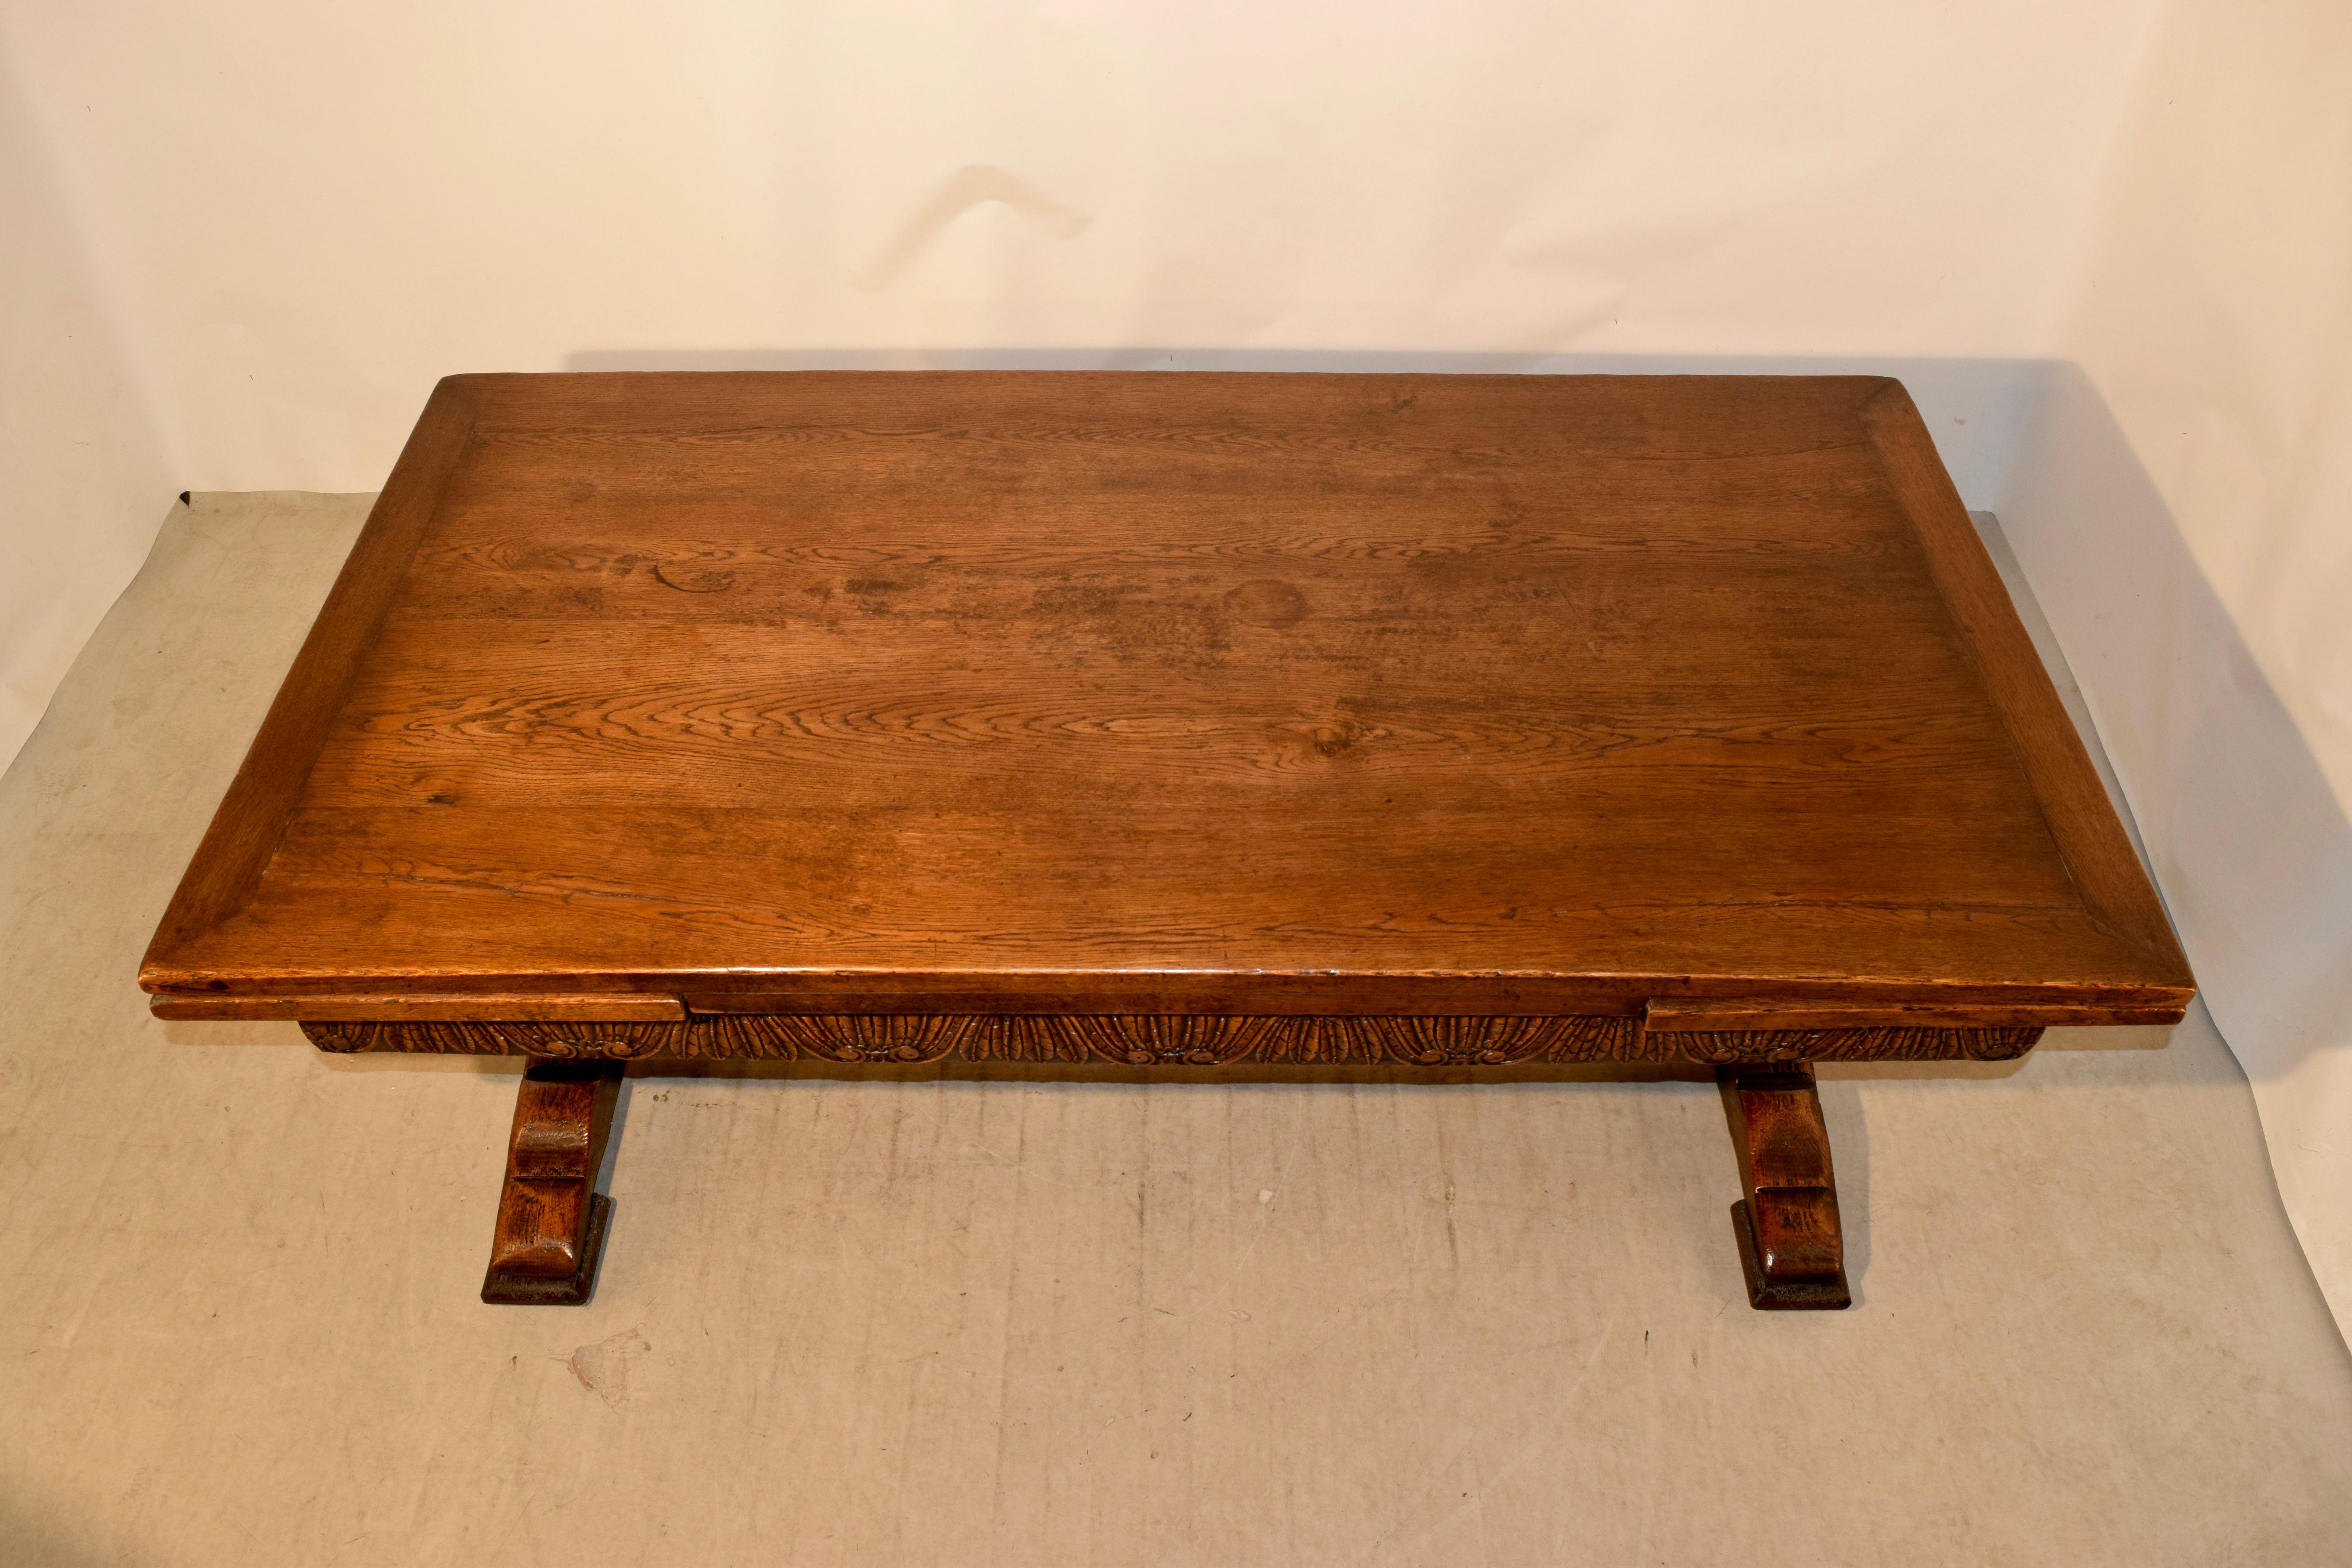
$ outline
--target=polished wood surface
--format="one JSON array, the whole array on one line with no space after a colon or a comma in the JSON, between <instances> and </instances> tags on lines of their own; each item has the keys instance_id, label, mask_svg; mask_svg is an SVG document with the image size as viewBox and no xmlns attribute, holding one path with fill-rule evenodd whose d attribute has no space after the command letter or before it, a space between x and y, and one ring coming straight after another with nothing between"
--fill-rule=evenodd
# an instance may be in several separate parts
<instances>
[{"instance_id":1,"label":"polished wood surface","mask_svg":"<svg viewBox=\"0 0 2352 1568\"><path fill-rule=\"evenodd\" d=\"M1752 1306L1759 1310L1843 1310L1852 1303L1844 1268L1843 1233L1828 1138L1811 1068L1801 1062L1767 1066L1751 1063L1718 1068L1718 1077L1738 1161L1744 1197L1732 1207L1732 1220Z\"/></svg>"},{"instance_id":2,"label":"polished wood surface","mask_svg":"<svg viewBox=\"0 0 2352 1568\"><path fill-rule=\"evenodd\" d=\"M1905 393L1881 379L1229 375L1102 373L476 376L442 384L158 932L141 978L173 1015L372 1019L594 1017L595 998L706 1014L1581 1015L1719 1033L1692 1005L1738 1005L1738 1027L2011 1026L2177 1018L2193 985L2180 952Z\"/></svg>"},{"instance_id":3,"label":"polished wood surface","mask_svg":"<svg viewBox=\"0 0 2352 1568\"><path fill-rule=\"evenodd\" d=\"M688 1015L677 998L610 993L570 995L551 993L448 994L380 993L331 995L166 995L154 997L150 1007L156 1017L184 1020L264 1020L297 1016L308 1022L370 1021L448 1021L493 1017L504 1020L548 1022L660 1021L683 1020Z\"/></svg>"},{"instance_id":4,"label":"polished wood surface","mask_svg":"<svg viewBox=\"0 0 2352 1568\"><path fill-rule=\"evenodd\" d=\"M534 1061L520 1086L482 1300L494 1304L583 1304L591 1296L613 1205L594 1186L617 1096L621 1068L601 1062Z\"/></svg>"}]
</instances>

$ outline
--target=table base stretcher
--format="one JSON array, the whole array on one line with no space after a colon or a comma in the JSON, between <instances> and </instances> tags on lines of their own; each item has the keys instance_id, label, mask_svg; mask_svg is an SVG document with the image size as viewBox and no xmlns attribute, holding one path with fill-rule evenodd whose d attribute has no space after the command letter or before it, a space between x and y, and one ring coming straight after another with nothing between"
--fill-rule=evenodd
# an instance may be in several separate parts
<instances>
[{"instance_id":1,"label":"table base stretcher","mask_svg":"<svg viewBox=\"0 0 2352 1568\"><path fill-rule=\"evenodd\" d=\"M619 1081L628 1062L670 1059L812 1060L845 1066L908 1066L950 1059L1073 1067L1094 1063L1128 1067L1349 1066L1424 1070L1535 1064L1706 1064L1716 1069L1738 1158L1743 1196L1730 1213L1750 1302L1758 1310L1839 1310L1851 1304L1831 1152L1811 1064L1822 1060L2013 1059L2032 1048L2040 1027L1864 1026L1771 1031L1649 1029L1639 1017L1076 1016L723 1016L678 1023L576 1025L481 1022L304 1023L305 1034L323 1050L528 1055L531 1059L520 1087L482 1300L498 1304L583 1304L593 1293L613 1205L596 1187Z\"/></svg>"}]
</instances>

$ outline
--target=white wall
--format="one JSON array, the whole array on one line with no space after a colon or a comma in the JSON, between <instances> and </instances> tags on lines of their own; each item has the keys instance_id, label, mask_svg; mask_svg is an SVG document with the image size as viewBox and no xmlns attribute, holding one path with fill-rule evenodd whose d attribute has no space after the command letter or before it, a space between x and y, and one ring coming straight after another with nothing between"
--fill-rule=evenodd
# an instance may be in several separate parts
<instances>
[{"instance_id":1,"label":"white wall","mask_svg":"<svg viewBox=\"0 0 2352 1568\"><path fill-rule=\"evenodd\" d=\"M36 724L67 668L140 563L178 488L131 371L134 358L110 329L39 129L26 114L0 53L0 768L5 768Z\"/></svg>"},{"instance_id":2,"label":"white wall","mask_svg":"<svg viewBox=\"0 0 2352 1568\"><path fill-rule=\"evenodd\" d=\"M2014 358L2041 353L2063 295L2053 258L2076 246L2157 0L1995 0L1971 7L1799 0L1768 8L1705 0L1395 5L1202 0L1087 4L561 0L212 0L201 6L134 0L19 1L5 22L157 377L184 485L359 489L377 485L432 381L451 370L562 369L576 355L684 352L1186 348Z\"/></svg>"},{"instance_id":3,"label":"white wall","mask_svg":"<svg viewBox=\"0 0 2352 1568\"><path fill-rule=\"evenodd\" d=\"M2130 111L2056 345L2073 363L2054 378L2001 512L2008 534L2084 687L2215 1017L2252 1079L2283 1197L2340 1323L2352 1324L2352 10L2336 0L2248 6L2223 0L2184 0L2175 8Z\"/></svg>"}]
</instances>

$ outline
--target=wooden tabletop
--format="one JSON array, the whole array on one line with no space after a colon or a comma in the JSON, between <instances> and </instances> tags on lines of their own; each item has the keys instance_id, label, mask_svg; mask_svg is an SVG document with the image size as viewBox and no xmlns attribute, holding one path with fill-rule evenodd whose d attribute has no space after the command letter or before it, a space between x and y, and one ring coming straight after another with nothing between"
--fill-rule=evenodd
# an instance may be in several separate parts
<instances>
[{"instance_id":1,"label":"wooden tabletop","mask_svg":"<svg viewBox=\"0 0 2352 1568\"><path fill-rule=\"evenodd\" d=\"M665 1016L716 1011L1619 1013L1687 1008L1943 1010L1954 1022L2122 1022L2178 1017L2193 983L2165 918L1904 390L1887 379L960 373L459 376L441 383L157 933L141 978L172 1016Z\"/></svg>"}]
</instances>

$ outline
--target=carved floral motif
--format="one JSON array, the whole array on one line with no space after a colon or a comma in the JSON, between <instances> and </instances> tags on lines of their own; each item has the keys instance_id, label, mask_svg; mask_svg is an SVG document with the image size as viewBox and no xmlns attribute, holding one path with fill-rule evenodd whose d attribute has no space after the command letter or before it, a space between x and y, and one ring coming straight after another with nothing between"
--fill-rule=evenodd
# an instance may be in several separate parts
<instances>
[{"instance_id":1,"label":"carved floral motif","mask_svg":"<svg viewBox=\"0 0 2352 1568\"><path fill-rule=\"evenodd\" d=\"M2041 1037L2041 1029L1897 1027L1740 1032L1645 1032L1637 1018L1604 1016L1544 1016L718 1015L671 1023L585 1024L467 1022L303 1023L305 1034L322 1050L530 1056L549 1059L763 1059L911 1065L943 1060L1200 1067L1237 1064L1459 1067L1531 1063L1739 1062L1801 1060L2009 1059L2023 1055Z\"/></svg>"}]
</instances>

